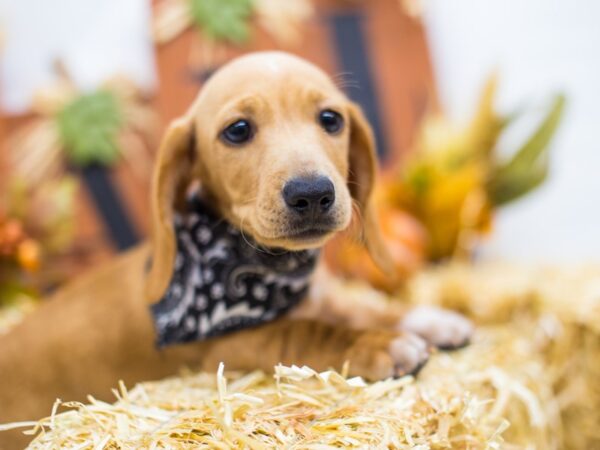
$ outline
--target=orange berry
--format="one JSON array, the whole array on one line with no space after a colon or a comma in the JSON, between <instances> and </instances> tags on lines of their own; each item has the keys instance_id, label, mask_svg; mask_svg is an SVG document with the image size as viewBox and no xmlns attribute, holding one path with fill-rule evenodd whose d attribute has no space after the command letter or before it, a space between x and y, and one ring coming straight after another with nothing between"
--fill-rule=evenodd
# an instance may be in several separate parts
<instances>
[{"instance_id":1,"label":"orange berry","mask_svg":"<svg viewBox=\"0 0 600 450\"><path fill-rule=\"evenodd\" d=\"M19 245L17 249L17 260L20 266L24 268L27 271L31 272L35 271L39 269L41 256L41 251L40 247L38 243L32 239L24 239Z\"/></svg>"}]
</instances>

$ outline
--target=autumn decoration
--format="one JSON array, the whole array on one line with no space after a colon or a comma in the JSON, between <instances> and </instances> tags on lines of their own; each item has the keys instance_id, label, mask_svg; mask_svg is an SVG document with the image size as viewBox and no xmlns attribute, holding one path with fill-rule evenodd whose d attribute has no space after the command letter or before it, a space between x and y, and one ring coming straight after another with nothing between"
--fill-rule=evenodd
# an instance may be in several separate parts
<instances>
[{"instance_id":1,"label":"autumn decoration","mask_svg":"<svg viewBox=\"0 0 600 450\"><path fill-rule=\"evenodd\" d=\"M479 241L491 231L495 210L532 192L546 180L549 170L549 145L560 122L565 102L565 97L559 94L551 98L544 116L536 128L517 149L507 153L498 142L509 126L526 113L524 109L509 115L499 113L494 105L497 89L497 76L491 76L486 83L473 116L467 124L460 126L438 112L427 115L421 124L411 152L406 159L386 172L378 192L379 215L383 233L400 274L410 274L424 262L439 262L449 259L469 259L473 254ZM332 266L340 273L350 276L361 276L380 288L392 291L399 287L382 274L367 258L366 252L349 238L335 243L327 252Z\"/></svg>"},{"instance_id":2,"label":"autumn decoration","mask_svg":"<svg viewBox=\"0 0 600 450\"><path fill-rule=\"evenodd\" d=\"M33 184L62 177L68 166L83 167L91 165L111 166L121 158L127 162L136 176L143 180L147 179L151 169L152 150L156 144L160 127L157 115L144 100L142 93L127 78L115 77L96 90L82 93L67 76L63 75L55 84L37 93L32 106L33 119L14 133L10 140L11 165L18 176L28 179Z\"/></svg>"},{"instance_id":3,"label":"autumn decoration","mask_svg":"<svg viewBox=\"0 0 600 450\"><path fill-rule=\"evenodd\" d=\"M154 40L159 44L165 44L171 41L188 29L193 28L202 39L193 41L190 58L193 63L209 68L216 65L224 51L230 46L243 46L251 40L254 27L263 28L279 45L293 45L299 42L301 35L299 26L313 14L312 0L163 0L156 4L153 27Z\"/></svg>"},{"instance_id":4,"label":"autumn decoration","mask_svg":"<svg viewBox=\"0 0 600 450\"><path fill-rule=\"evenodd\" d=\"M0 309L2 313L1 321L14 316L31 305L36 299L69 276L66 266L57 262L61 257L67 255L73 248L73 239L75 223L73 206L77 183L75 177L64 177L60 180L47 181L40 185L33 186L20 179L11 179L5 190L7 194L0 199Z\"/></svg>"}]
</instances>

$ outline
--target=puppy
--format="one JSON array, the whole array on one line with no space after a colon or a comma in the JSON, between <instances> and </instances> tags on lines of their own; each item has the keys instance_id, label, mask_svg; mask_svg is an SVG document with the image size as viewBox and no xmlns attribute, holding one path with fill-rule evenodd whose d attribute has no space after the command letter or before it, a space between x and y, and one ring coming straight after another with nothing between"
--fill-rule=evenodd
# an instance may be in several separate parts
<instances>
[{"instance_id":1,"label":"puppy","mask_svg":"<svg viewBox=\"0 0 600 450\"><path fill-rule=\"evenodd\" d=\"M37 419L47 414L55 399L84 400L88 393L100 399L111 399L110 389L121 379L128 385L176 374L183 367L213 371L222 360L228 369L271 370L276 363L308 365L318 370L350 363L350 373L373 380L413 373L428 359L428 342L441 347L462 346L468 339L472 328L464 318L444 311L404 313L383 303L375 307L331 308L326 281L316 283L310 295L308 287L319 248L336 233L348 227L354 212L360 219L363 239L374 261L392 276L392 265L380 237L371 199L376 173L376 157L372 132L359 108L348 99L320 69L296 57L275 51L244 56L226 65L209 80L188 112L169 127L159 148L151 194L153 240L60 290L7 335L0 337L0 422ZM0 433L0 448L13 448L24 443L22 434ZM190 186L199 183L201 187L189 203Z\"/></svg>"}]
</instances>

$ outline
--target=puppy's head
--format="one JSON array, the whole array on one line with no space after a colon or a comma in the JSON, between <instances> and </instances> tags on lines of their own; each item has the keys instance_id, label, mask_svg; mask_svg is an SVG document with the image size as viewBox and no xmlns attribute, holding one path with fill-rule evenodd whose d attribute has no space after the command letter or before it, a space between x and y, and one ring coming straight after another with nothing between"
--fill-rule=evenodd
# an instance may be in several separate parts
<instances>
[{"instance_id":1,"label":"puppy's head","mask_svg":"<svg viewBox=\"0 0 600 450\"><path fill-rule=\"evenodd\" d=\"M153 237L152 269L148 281L148 294L151 300L161 297L171 275L176 246L172 226L174 210L182 203L189 184L199 179L204 194L210 198L223 216L261 245L296 250L322 246L333 234L349 226L353 209L357 210L362 222L364 240L374 259L384 270L390 271L391 264L379 237L377 225L370 200L376 172L376 159L372 132L360 109L348 99L321 70L299 58L281 52L266 52L247 55L226 65L209 80L188 112L169 127L160 148L154 174L152 191Z\"/></svg>"}]
</instances>

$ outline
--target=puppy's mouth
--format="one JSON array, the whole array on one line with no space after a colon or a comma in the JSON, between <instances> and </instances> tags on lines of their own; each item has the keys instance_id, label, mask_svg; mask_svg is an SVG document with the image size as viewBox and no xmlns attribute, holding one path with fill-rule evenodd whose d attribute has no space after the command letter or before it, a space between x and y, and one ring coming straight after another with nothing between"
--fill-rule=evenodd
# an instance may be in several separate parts
<instances>
[{"instance_id":1,"label":"puppy's mouth","mask_svg":"<svg viewBox=\"0 0 600 450\"><path fill-rule=\"evenodd\" d=\"M293 240L313 240L321 238L334 231L333 228L320 228L317 227L313 228L308 228L301 230L293 231L287 234L286 238Z\"/></svg>"},{"instance_id":2,"label":"puppy's mouth","mask_svg":"<svg viewBox=\"0 0 600 450\"><path fill-rule=\"evenodd\" d=\"M285 238L294 241L304 242L307 241L314 241L322 239L336 230L336 225L333 220L324 220L320 221L312 221L312 223L292 223L285 235Z\"/></svg>"},{"instance_id":3,"label":"puppy's mouth","mask_svg":"<svg viewBox=\"0 0 600 450\"><path fill-rule=\"evenodd\" d=\"M281 248L289 250L300 250L320 247L337 232L344 228L344 224L339 221L336 217L330 216L328 217L304 219L289 217L283 220L282 226L278 227L274 230L265 229L261 231L260 227L246 228L245 233L252 236L256 242L266 247Z\"/></svg>"}]
</instances>

